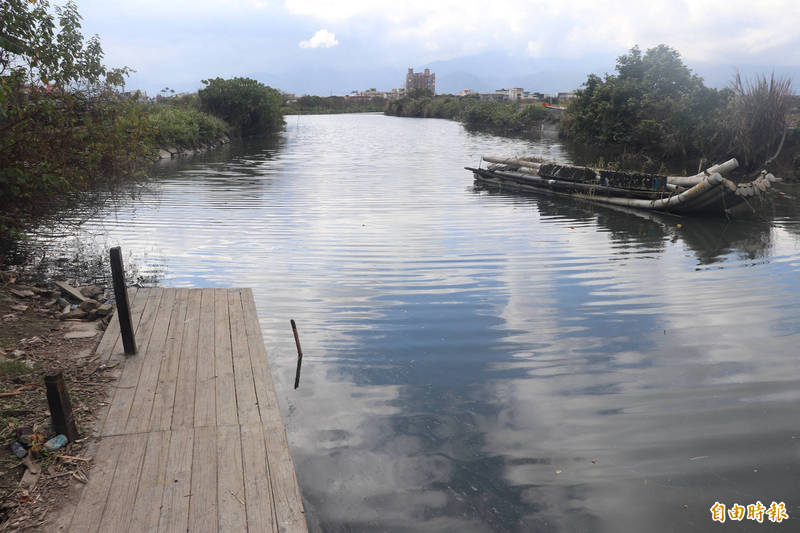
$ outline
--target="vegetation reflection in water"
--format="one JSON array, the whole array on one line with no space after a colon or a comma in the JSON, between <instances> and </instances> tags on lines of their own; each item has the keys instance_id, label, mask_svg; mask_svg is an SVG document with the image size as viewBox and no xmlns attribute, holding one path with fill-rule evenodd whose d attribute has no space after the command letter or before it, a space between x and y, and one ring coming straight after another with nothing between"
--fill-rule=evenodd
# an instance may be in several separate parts
<instances>
[{"instance_id":1,"label":"vegetation reflection in water","mask_svg":"<svg viewBox=\"0 0 800 533\"><path fill-rule=\"evenodd\" d=\"M156 180L132 202L84 224L82 232L104 236L97 249L121 243L144 276L156 272L166 286L253 286L311 526L326 531L660 531L708 529L713 502L786 501L790 517L800 512L794 489L798 475L795 407L799 396L794 360L800 333L800 223L797 208L785 197L759 217L738 221L669 217L621 211L556 197L511 195L478 190L463 166L478 163L481 153L522 154L564 160L570 156L558 142L512 140L467 132L451 121L352 115L287 117L287 131L278 145L250 144L162 167ZM304 358L301 387L293 391L295 349L289 318L295 318L302 335Z\"/></svg>"}]
</instances>

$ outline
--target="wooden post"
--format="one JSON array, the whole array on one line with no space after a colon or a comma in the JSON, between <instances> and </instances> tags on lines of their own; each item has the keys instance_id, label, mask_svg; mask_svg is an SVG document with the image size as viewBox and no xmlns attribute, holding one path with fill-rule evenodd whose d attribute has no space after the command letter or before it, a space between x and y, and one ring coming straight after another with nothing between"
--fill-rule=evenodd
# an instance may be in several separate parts
<instances>
[{"instance_id":1,"label":"wooden post","mask_svg":"<svg viewBox=\"0 0 800 533\"><path fill-rule=\"evenodd\" d=\"M302 359L303 355L299 339L299 335L296 326L295 322L292 318L290 321L292 327L297 349L298 355L296 374L294 389L297 389L299 386L300 375Z\"/></svg>"},{"instance_id":2,"label":"wooden post","mask_svg":"<svg viewBox=\"0 0 800 533\"><path fill-rule=\"evenodd\" d=\"M79 437L78 431L75 423L71 404L68 392L61 372L54 374L45 376L45 383L48 403L54 428L57 434L64 434L70 442L75 442Z\"/></svg>"},{"instance_id":3,"label":"wooden post","mask_svg":"<svg viewBox=\"0 0 800 533\"><path fill-rule=\"evenodd\" d=\"M114 247L110 249L110 260L111 264L113 285L117 308L117 313L119 321L125 355L134 355L137 351L131 317L130 308L125 281L125 277L121 251L120 247Z\"/></svg>"}]
</instances>

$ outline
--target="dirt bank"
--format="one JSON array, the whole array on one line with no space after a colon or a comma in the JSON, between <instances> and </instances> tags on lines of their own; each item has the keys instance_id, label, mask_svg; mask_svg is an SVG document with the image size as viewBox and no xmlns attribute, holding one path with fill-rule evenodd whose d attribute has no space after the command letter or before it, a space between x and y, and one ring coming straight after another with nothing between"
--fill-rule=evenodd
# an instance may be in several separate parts
<instances>
[{"instance_id":1,"label":"dirt bank","mask_svg":"<svg viewBox=\"0 0 800 533\"><path fill-rule=\"evenodd\" d=\"M101 317L95 310L106 301L103 287L84 288L84 294L94 294L93 303L83 305L89 312L80 309L81 299L56 286L52 282L29 284L8 272L0 272L0 444L0 531L43 531L52 530L50 521L61 507L70 505L91 466L91 448L89 438L98 416L103 412L109 384L113 379L110 366L106 367L92 355L110 316L104 311ZM41 444L56 434L52 427L43 377L61 371L69 392L80 439L48 454ZM11 450L12 442L20 442L40 473L35 476Z\"/></svg>"}]
</instances>

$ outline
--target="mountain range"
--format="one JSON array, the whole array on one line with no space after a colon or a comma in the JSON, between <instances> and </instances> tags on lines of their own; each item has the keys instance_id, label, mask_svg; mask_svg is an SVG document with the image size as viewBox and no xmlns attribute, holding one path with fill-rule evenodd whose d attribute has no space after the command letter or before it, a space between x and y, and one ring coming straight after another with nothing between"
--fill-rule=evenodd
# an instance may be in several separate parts
<instances>
[{"instance_id":1,"label":"mountain range","mask_svg":"<svg viewBox=\"0 0 800 533\"><path fill-rule=\"evenodd\" d=\"M491 92L499 88L520 87L526 90L549 94L577 89L591 72L600 75L614 72L615 57L598 55L567 59L551 57L535 58L494 52L433 62L413 67L418 71L429 67L436 75L436 90L438 94L457 94L465 88L481 92ZM406 69L385 67L377 68L355 66L349 69L320 67L312 68L288 68L279 72L255 72L245 75L286 92L325 96L346 94L371 88L383 90L404 86ZM759 74L787 76L800 81L800 66L743 64L739 66L708 62L687 63L693 71L703 77L707 86L722 88L729 84L738 70L746 79Z\"/></svg>"}]
</instances>

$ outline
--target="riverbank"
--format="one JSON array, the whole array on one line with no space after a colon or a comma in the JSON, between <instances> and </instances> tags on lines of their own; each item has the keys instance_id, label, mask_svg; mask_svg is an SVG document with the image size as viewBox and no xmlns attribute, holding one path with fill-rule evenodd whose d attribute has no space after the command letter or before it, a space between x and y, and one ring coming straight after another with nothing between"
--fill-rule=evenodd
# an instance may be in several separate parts
<instances>
[{"instance_id":1,"label":"riverbank","mask_svg":"<svg viewBox=\"0 0 800 533\"><path fill-rule=\"evenodd\" d=\"M288 100L284 100L281 110L284 115L334 114L373 112L382 112L385 110L387 101L383 98L362 99L358 98L348 98L337 96L322 97L318 96L305 95L295 99Z\"/></svg>"},{"instance_id":2,"label":"riverbank","mask_svg":"<svg viewBox=\"0 0 800 533\"><path fill-rule=\"evenodd\" d=\"M405 98L387 103L385 114L392 116L427 118L442 118L461 122L469 131L479 131L510 138L538 138L546 131L570 145L574 155L574 163L595 167L656 173L694 174L699 165L710 163L701 151L687 144L685 152L676 150L661 152L638 149L632 150L624 143L592 143L565 133L567 129L574 128L574 114L580 112L574 108L545 108L540 105L481 101L474 98L463 98L451 96L423 96L415 98ZM787 133L783 145L775 158L766 165L769 171L787 180L800 181L800 100L796 99L787 116ZM733 175L746 181L754 179L753 173L762 170L758 165L751 168L744 166ZM729 152L715 152L719 161L734 157L743 157L734 151Z\"/></svg>"},{"instance_id":3,"label":"riverbank","mask_svg":"<svg viewBox=\"0 0 800 533\"><path fill-rule=\"evenodd\" d=\"M143 179L150 173L152 161L170 159L201 153L231 142L232 138L275 133L284 126L276 91L251 80L237 78L232 80L212 80L204 90L209 92L150 101L137 94L123 94L108 86L99 97L65 90L33 92L26 91L21 79L7 86L14 102L11 124L0 123L7 133L0 145L0 238L0 244L17 239L36 221L70 206L85 204L99 191L114 191L127 183ZM53 107L61 116L52 113L48 120L38 120L40 114ZM241 105L240 97L248 103Z\"/></svg>"},{"instance_id":4,"label":"riverbank","mask_svg":"<svg viewBox=\"0 0 800 533\"><path fill-rule=\"evenodd\" d=\"M461 122L465 128L474 131L482 131L499 135L509 136L534 135L539 133L544 123L556 123L560 121L562 113L558 111L550 111L539 103L517 103L484 101L471 97L457 97L449 95L431 96L406 97L387 102L385 115L405 117L432 118L443 118Z\"/></svg>"},{"instance_id":5,"label":"riverbank","mask_svg":"<svg viewBox=\"0 0 800 533\"><path fill-rule=\"evenodd\" d=\"M0 419L0 529L4 531L39 529L46 516L62 505L69 505L74 486L84 483L92 461L89 433L104 405L113 367L91 356L111 316L111 306L106 304L104 287L87 286L71 291L63 290L52 283L21 279L13 272L0 270L0 391L3 401ZM70 398L80 438L50 453L42 449L42 444L57 434L52 427L44 383L44 377L58 372L62 373ZM27 466L10 449L15 441L25 450Z\"/></svg>"},{"instance_id":6,"label":"riverbank","mask_svg":"<svg viewBox=\"0 0 800 533\"><path fill-rule=\"evenodd\" d=\"M213 150L231 142L230 137L224 136L206 143L202 142L195 146L191 147L180 147L173 145L162 146L158 149L157 156L157 160L165 160L186 157L202 153Z\"/></svg>"}]
</instances>

